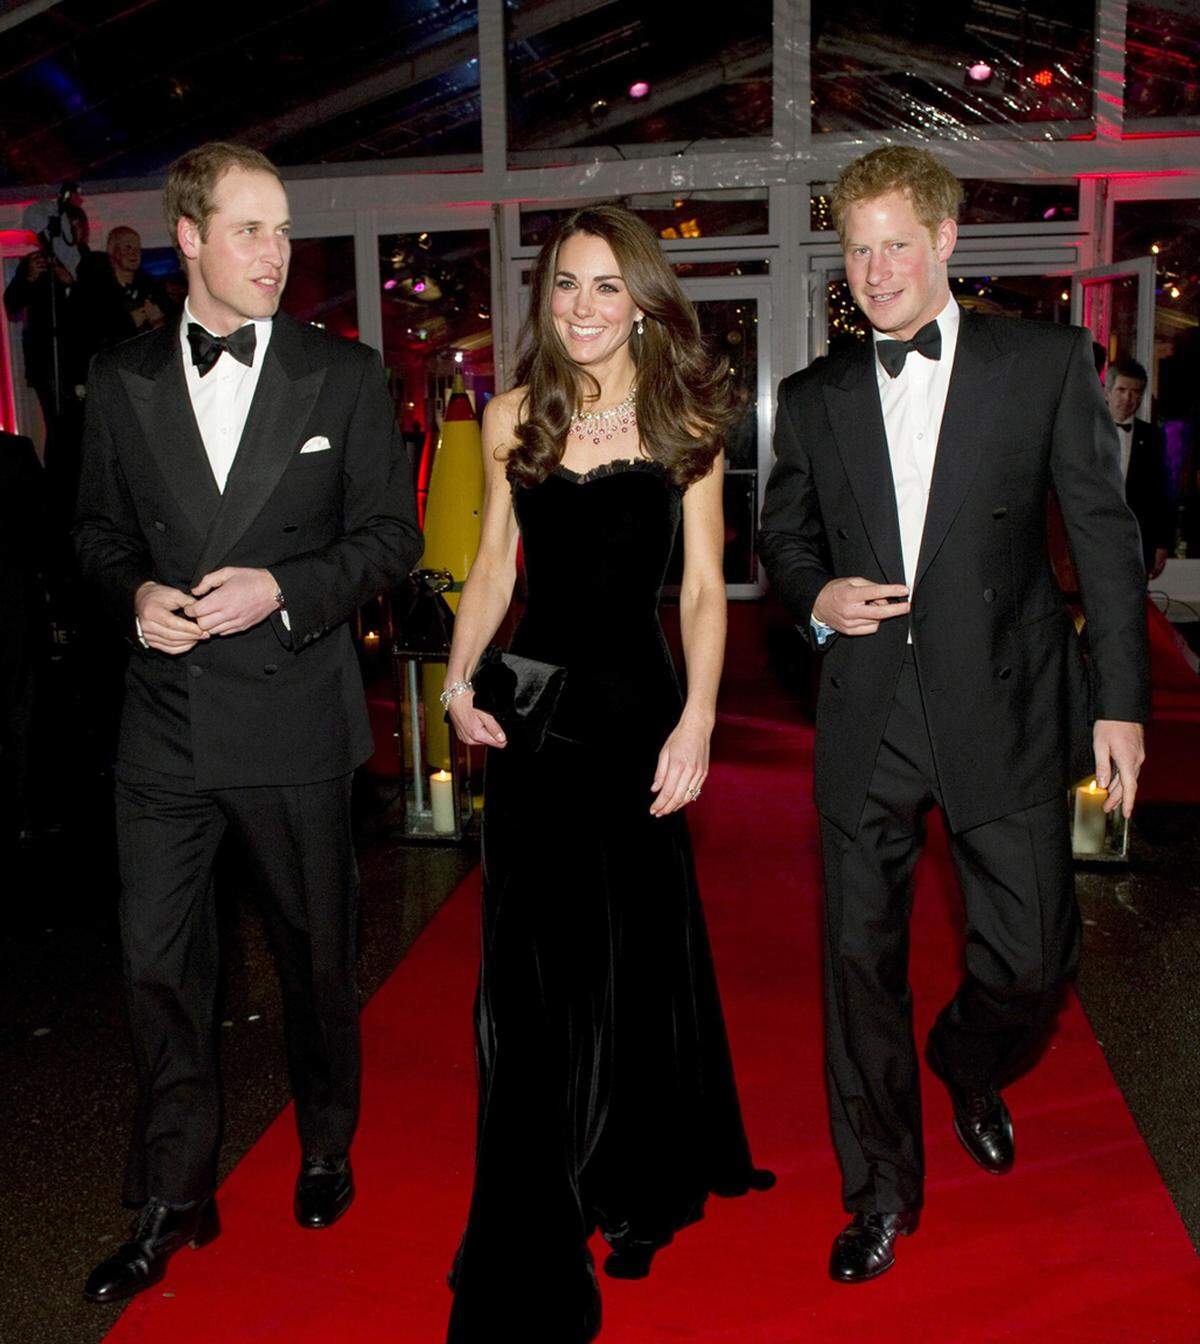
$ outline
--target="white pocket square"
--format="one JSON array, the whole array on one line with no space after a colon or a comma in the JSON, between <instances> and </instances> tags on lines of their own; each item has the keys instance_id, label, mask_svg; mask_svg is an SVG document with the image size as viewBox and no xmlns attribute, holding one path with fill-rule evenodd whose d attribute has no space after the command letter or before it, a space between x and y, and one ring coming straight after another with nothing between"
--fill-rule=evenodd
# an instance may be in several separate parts
<instances>
[{"instance_id":1,"label":"white pocket square","mask_svg":"<svg viewBox=\"0 0 1200 1344\"><path fill-rule=\"evenodd\" d=\"M300 450L301 454L318 452L330 449L331 445L329 439L324 436L315 436L306 441Z\"/></svg>"}]
</instances>

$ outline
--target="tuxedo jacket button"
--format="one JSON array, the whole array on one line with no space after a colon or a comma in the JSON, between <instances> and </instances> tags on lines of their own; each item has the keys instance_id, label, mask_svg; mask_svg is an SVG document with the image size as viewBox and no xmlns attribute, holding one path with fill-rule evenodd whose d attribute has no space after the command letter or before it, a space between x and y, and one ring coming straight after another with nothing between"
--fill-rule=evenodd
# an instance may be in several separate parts
<instances>
[{"instance_id":1,"label":"tuxedo jacket button","mask_svg":"<svg viewBox=\"0 0 1200 1344\"><path fill-rule=\"evenodd\" d=\"M983 598L985 602L990 603L994 601L996 594L994 589L990 588L986 588L983 592Z\"/></svg>"},{"instance_id":2,"label":"tuxedo jacket button","mask_svg":"<svg viewBox=\"0 0 1200 1344\"><path fill-rule=\"evenodd\" d=\"M166 531L167 529L165 522L156 519L153 523L154 528L161 533Z\"/></svg>"},{"instance_id":3,"label":"tuxedo jacket button","mask_svg":"<svg viewBox=\"0 0 1200 1344\"><path fill-rule=\"evenodd\" d=\"M1000 680L1007 680L1011 677L1012 671L1011 666L1004 666L999 670L998 675Z\"/></svg>"},{"instance_id":4,"label":"tuxedo jacket button","mask_svg":"<svg viewBox=\"0 0 1200 1344\"><path fill-rule=\"evenodd\" d=\"M298 525L294 524L284 525L282 530L284 533L289 534L294 533L298 531Z\"/></svg>"},{"instance_id":5,"label":"tuxedo jacket button","mask_svg":"<svg viewBox=\"0 0 1200 1344\"><path fill-rule=\"evenodd\" d=\"M270 664L264 665L263 670L264 674L270 676L278 672L278 665L272 663Z\"/></svg>"},{"instance_id":6,"label":"tuxedo jacket button","mask_svg":"<svg viewBox=\"0 0 1200 1344\"><path fill-rule=\"evenodd\" d=\"M194 679L201 677L203 674L203 668L196 664L191 664L189 667L189 674Z\"/></svg>"},{"instance_id":7,"label":"tuxedo jacket button","mask_svg":"<svg viewBox=\"0 0 1200 1344\"><path fill-rule=\"evenodd\" d=\"M845 528L839 527L836 532L837 538L844 540L848 539L848 533Z\"/></svg>"},{"instance_id":8,"label":"tuxedo jacket button","mask_svg":"<svg viewBox=\"0 0 1200 1344\"><path fill-rule=\"evenodd\" d=\"M830 679L830 685L835 689L841 689L842 685L842 681L840 677L834 674Z\"/></svg>"},{"instance_id":9,"label":"tuxedo jacket button","mask_svg":"<svg viewBox=\"0 0 1200 1344\"><path fill-rule=\"evenodd\" d=\"M1007 514L1007 508L1004 506L998 506L992 510L992 517L997 520L1003 519Z\"/></svg>"}]
</instances>

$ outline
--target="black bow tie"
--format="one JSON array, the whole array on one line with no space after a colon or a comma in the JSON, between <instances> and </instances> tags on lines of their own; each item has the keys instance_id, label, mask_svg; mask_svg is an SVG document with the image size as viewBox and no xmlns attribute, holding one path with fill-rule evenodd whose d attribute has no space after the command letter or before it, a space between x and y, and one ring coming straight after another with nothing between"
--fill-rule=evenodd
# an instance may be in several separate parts
<instances>
[{"instance_id":1,"label":"black bow tie","mask_svg":"<svg viewBox=\"0 0 1200 1344\"><path fill-rule=\"evenodd\" d=\"M204 376L214 367L223 351L247 367L252 367L256 343L255 323L248 323L226 337L215 337L198 323L189 322L187 328L187 338L191 348L193 364L197 367L200 377Z\"/></svg>"},{"instance_id":2,"label":"black bow tie","mask_svg":"<svg viewBox=\"0 0 1200 1344\"><path fill-rule=\"evenodd\" d=\"M1127 422L1118 422L1117 427L1121 430L1128 432L1132 432L1133 428L1133 421Z\"/></svg>"},{"instance_id":3,"label":"black bow tie","mask_svg":"<svg viewBox=\"0 0 1200 1344\"><path fill-rule=\"evenodd\" d=\"M909 352L916 351L932 361L940 359L942 344L940 330L936 319L923 326L910 341L884 340L876 342L876 351L880 362L890 377L896 378L903 369Z\"/></svg>"}]
</instances>

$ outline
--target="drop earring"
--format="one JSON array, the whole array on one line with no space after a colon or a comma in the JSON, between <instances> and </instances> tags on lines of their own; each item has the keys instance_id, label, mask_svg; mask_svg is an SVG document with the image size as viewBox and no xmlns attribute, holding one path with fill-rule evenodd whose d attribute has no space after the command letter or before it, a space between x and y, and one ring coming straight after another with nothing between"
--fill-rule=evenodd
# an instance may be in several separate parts
<instances>
[{"instance_id":1,"label":"drop earring","mask_svg":"<svg viewBox=\"0 0 1200 1344\"><path fill-rule=\"evenodd\" d=\"M636 332L639 337L644 336L644 319L638 318L636 325Z\"/></svg>"}]
</instances>

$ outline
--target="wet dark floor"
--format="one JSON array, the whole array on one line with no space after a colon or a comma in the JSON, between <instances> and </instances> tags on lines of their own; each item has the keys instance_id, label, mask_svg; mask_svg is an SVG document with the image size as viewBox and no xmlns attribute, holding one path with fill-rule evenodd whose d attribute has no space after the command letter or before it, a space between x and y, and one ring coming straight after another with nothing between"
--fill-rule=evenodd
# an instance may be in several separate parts
<instances>
[{"instance_id":1,"label":"wet dark floor","mask_svg":"<svg viewBox=\"0 0 1200 1344\"><path fill-rule=\"evenodd\" d=\"M117 1203L134 1083L121 999L111 841L101 820L108 812L100 786L71 803L75 824L4 863L4 924L0 934L0 1163L0 1343L5 1344L89 1344L102 1338L118 1311L85 1305L79 1293L88 1270L119 1241L127 1218ZM1131 864L1121 869L1080 871L1078 889L1085 922L1085 954L1079 987L1084 1006L1129 1105L1195 1243L1200 1246L1200 1003L1194 989L1200 961L1200 807L1155 806L1142 809L1135 828ZM227 980L223 990L222 1068L226 1086L222 1177L288 1102L275 974L256 914L237 894L232 857L222 884ZM380 985L477 857L470 848L407 848L368 824L361 851L363 924L359 978L364 1000Z\"/></svg>"},{"instance_id":2,"label":"wet dark floor","mask_svg":"<svg viewBox=\"0 0 1200 1344\"><path fill-rule=\"evenodd\" d=\"M102 786L78 799L70 810L76 822L2 864L4 917L0 940L0 1275L0 1344L87 1344L102 1339L120 1310L85 1304L80 1293L89 1270L121 1241L130 1216L118 1203L134 1093L134 1077L122 1001L111 837L103 821L109 811ZM236 853L225 855L218 892L222 913L225 976L220 1006L224 1117L220 1173L223 1178L288 1102L277 978L257 912L238 890ZM477 859L476 849L399 845L367 817L360 851L362 924L358 978L364 1003L394 969L419 933Z\"/></svg>"}]
</instances>

